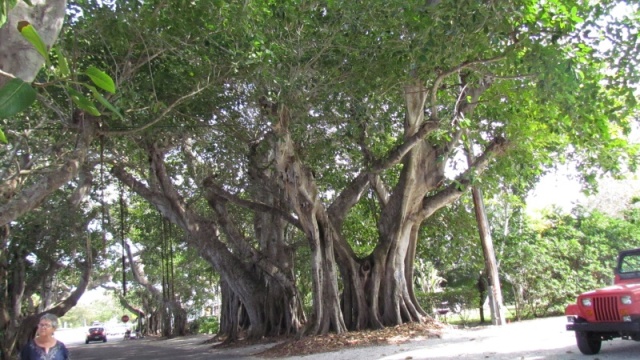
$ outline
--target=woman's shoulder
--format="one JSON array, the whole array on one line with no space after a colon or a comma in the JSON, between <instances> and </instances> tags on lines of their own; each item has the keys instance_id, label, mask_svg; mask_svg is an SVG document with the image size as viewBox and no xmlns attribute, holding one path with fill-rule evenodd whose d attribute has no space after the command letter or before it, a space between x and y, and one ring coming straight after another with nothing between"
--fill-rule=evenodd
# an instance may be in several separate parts
<instances>
[{"instance_id":1,"label":"woman's shoulder","mask_svg":"<svg viewBox=\"0 0 640 360\"><path fill-rule=\"evenodd\" d=\"M56 342L55 346L59 347L60 349L64 349L64 351L67 351L66 345L62 342L60 340L56 340Z\"/></svg>"},{"instance_id":2,"label":"woman's shoulder","mask_svg":"<svg viewBox=\"0 0 640 360\"><path fill-rule=\"evenodd\" d=\"M37 346L34 339L31 339L27 341L27 343L21 348L24 349L32 348L36 346Z\"/></svg>"},{"instance_id":3,"label":"woman's shoulder","mask_svg":"<svg viewBox=\"0 0 640 360\"><path fill-rule=\"evenodd\" d=\"M64 343L58 340L56 340L55 348L56 346L58 349L58 351L61 355L61 357L56 357L56 359L61 358L59 359L68 360L69 358L69 352L67 348Z\"/></svg>"}]
</instances>

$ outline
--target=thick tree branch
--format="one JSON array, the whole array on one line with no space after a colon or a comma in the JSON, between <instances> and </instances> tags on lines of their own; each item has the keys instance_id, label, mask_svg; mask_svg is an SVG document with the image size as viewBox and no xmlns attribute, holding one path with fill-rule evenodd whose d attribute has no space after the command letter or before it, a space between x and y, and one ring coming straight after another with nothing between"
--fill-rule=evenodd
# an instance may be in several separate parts
<instances>
[{"instance_id":1,"label":"thick tree branch","mask_svg":"<svg viewBox=\"0 0 640 360\"><path fill-rule=\"evenodd\" d=\"M135 179L121 167L117 166L112 169L112 173L121 181L156 207L164 217L183 228L188 235L185 238L188 244L197 250L200 256L211 264L220 274L245 304L247 309L254 310L258 307L258 299L262 299L265 291L264 286L251 270L219 239L218 230L213 222L200 216L189 209L173 185L167 173L161 153L151 145L150 149L151 167L162 193L152 191L143 184ZM250 312L249 316L254 321L259 321L255 313Z\"/></svg>"},{"instance_id":2,"label":"thick tree branch","mask_svg":"<svg viewBox=\"0 0 640 360\"><path fill-rule=\"evenodd\" d=\"M375 174L377 174L398 164L409 151L420 141L424 139L424 137L432 131L438 129L438 123L434 121L425 121L419 128L417 132L409 137L400 145L389 152L385 159L378 160L370 167L369 172Z\"/></svg>"},{"instance_id":3,"label":"thick tree branch","mask_svg":"<svg viewBox=\"0 0 640 360\"><path fill-rule=\"evenodd\" d=\"M360 199L369 186L369 174L365 173L361 173L353 179L347 187L343 189L340 193L334 200L327 210L329 218L331 219L333 224L336 229L340 229L348 212Z\"/></svg>"},{"instance_id":4,"label":"thick tree branch","mask_svg":"<svg viewBox=\"0 0 640 360\"><path fill-rule=\"evenodd\" d=\"M136 179L130 174L120 165L117 165L112 168L111 173L113 175L119 180L133 191L155 206L160 212L164 216L172 220L181 226L187 226L187 225L181 215L173 212L171 203L168 198L161 193L156 191L152 191L150 188L140 181Z\"/></svg>"},{"instance_id":5,"label":"thick tree branch","mask_svg":"<svg viewBox=\"0 0 640 360\"><path fill-rule=\"evenodd\" d=\"M386 185L382 180L379 174L369 176L371 179L370 181L376 194L379 201L384 207L388 202L391 195Z\"/></svg>"},{"instance_id":6,"label":"thick tree branch","mask_svg":"<svg viewBox=\"0 0 640 360\"><path fill-rule=\"evenodd\" d=\"M237 205L257 212L276 213L291 224L302 230L299 220L295 218L288 213L281 209L262 203L246 200L228 192L214 182L213 177L208 177L204 180L203 185L205 188L205 196L207 200L215 202L217 197L233 203Z\"/></svg>"},{"instance_id":7,"label":"thick tree branch","mask_svg":"<svg viewBox=\"0 0 640 360\"><path fill-rule=\"evenodd\" d=\"M77 175L81 167L85 161L92 141L95 137L96 131L96 119L90 116L83 114L78 114L73 118L77 118L79 122L78 128L80 133L76 144L76 148L67 159L65 163L56 169L44 174L29 187L21 191L0 207L0 226L5 225L17 219L24 214L38 206L46 197L68 182Z\"/></svg>"},{"instance_id":8,"label":"thick tree branch","mask_svg":"<svg viewBox=\"0 0 640 360\"><path fill-rule=\"evenodd\" d=\"M509 144L504 138L498 137L490 144L482 155L478 157L466 171L456 177L454 181L442 190L435 194L424 198L422 202L422 208L413 217L417 223L428 217L444 206L454 201L463 194L466 187L470 185L473 179L472 175L481 173L485 170L489 163L493 158L502 154L507 148Z\"/></svg>"},{"instance_id":9,"label":"thick tree branch","mask_svg":"<svg viewBox=\"0 0 640 360\"><path fill-rule=\"evenodd\" d=\"M150 283L144 271L142 266L136 261L134 259L129 243L125 242L124 246L133 276L134 280L139 284L145 288L152 296L158 300L162 300L162 295L158 289Z\"/></svg>"}]
</instances>

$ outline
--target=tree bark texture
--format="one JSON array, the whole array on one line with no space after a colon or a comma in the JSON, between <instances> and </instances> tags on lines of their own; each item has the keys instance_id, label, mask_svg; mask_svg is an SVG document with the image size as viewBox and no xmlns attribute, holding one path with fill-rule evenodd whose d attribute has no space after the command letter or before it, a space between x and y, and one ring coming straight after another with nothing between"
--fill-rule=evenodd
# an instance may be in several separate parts
<instances>
[{"instance_id":1,"label":"tree bark texture","mask_svg":"<svg viewBox=\"0 0 640 360\"><path fill-rule=\"evenodd\" d=\"M311 275L313 291L313 310L305 330L305 334L316 335L330 332L341 333L347 330L340 308L340 301L338 285L338 269L334 254L334 244L340 235L331 222L324 206L320 200L312 172L301 163L297 157L288 127L290 114L286 107L280 106L278 113L278 120L273 127L276 138L275 145L275 165L282 188L290 207L297 215L310 247L311 253Z\"/></svg>"},{"instance_id":2,"label":"tree bark texture","mask_svg":"<svg viewBox=\"0 0 640 360\"><path fill-rule=\"evenodd\" d=\"M266 334L274 336L297 333L304 321L301 298L295 285L293 257L294 248L287 244L287 239L285 235L286 223L279 214L266 211L259 211L254 213L254 235L258 245L257 249L249 245L250 241L237 229L228 212L226 193L215 185L210 177L205 183L207 190L205 194L209 204L216 212L216 221L227 238L235 254L253 264L250 270L261 282L265 288L265 296L261 310ZM260 159L258 154L253 153L250 163L249 177L253 188L261 188L263 182L272 183L272 173L259 171L262 167L256 163L267 159ZM271 209L281 208L279 196L274 196L272 191L265 191L252 191L259 203ZM235 314L225 314L228 318ZM224 292L223 298L230 293Z\"/></svg>"},{"instance_id":3,"label":"tree bark texture","mask_svg":"<svg viewBox=\"0 0 640 360\"><path fill-rule=\"evenodd\" d=\"M37 31L48 49L55 43L64 22L66 7L66 0L36 0L31 2L33 6L28 5L25 1L19 1L15 7L8 12L7 22L0 29L0 71L0 88L6 84L11 78L8 74L21 79L29 83L33 81L45 62L44 58L35 49L19 32L17 26L20 21L28 21Z\"/></svg>"}]
</instances>

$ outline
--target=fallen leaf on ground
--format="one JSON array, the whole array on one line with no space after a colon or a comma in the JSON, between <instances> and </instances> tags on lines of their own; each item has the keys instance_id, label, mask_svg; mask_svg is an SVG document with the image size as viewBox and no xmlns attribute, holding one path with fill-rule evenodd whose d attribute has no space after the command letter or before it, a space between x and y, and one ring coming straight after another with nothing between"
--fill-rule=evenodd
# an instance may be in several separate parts
<instances>
[{"instance_id":1,"label":"fallen leaf on ground","mask_svg":"<svg viewBox=\"0 0 640 360\"><path fill-rule=\"evenodd\" d=\"M356 347L375 346L401 344L414 340L420 340L440 337L443 326L436 322L428 322L426 323L410 323L378 330L354 331L341 334L333 334L314 336L310 336L297 340L288 340L282 341L270 348L256 355L269 358L277 358L289 356L293 356L306 355L325 352L337 351L347 347Z\"/></svg>"}]
</instances>

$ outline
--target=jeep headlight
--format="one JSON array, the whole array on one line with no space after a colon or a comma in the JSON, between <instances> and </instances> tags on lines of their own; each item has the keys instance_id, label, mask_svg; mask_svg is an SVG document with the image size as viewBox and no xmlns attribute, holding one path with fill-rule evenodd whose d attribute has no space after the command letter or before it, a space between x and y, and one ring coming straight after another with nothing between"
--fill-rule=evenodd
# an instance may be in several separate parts
<instances>
[{"instance_id":1,"label":"jeep headlight","mask_svg":"<svg viewBox=\"0 0 640 360\"><path fill-rule=\"evenodd\" d=\"M592 305L592 299L590 298L583 298L582 301L581 300L583 306L587 307L591 307Z\"/></svg>"},{"instance_id":2,"label":"jeep headlight","mask_svg":"<svg viewBox=\"0 0 640 360\"><path fill-rule=\"evenodd\" d=\"M629 295L623 295L625 296L621 296L620 301L621 299L621 303L625 305L629 305L632 304L632 297Z\"/></svg>"}]
</instances>

